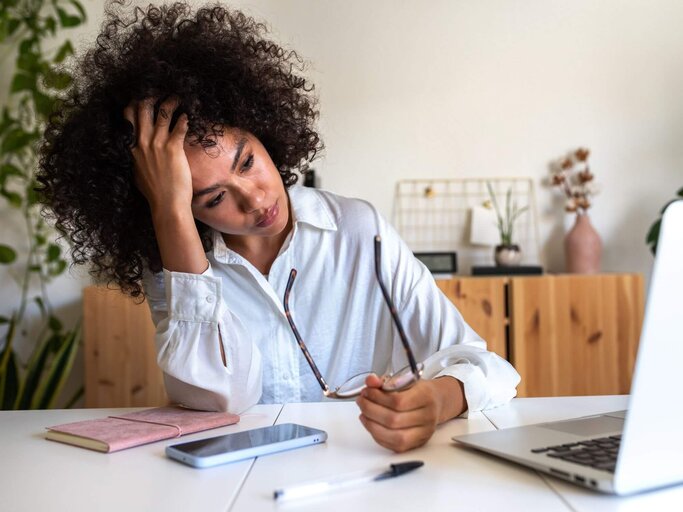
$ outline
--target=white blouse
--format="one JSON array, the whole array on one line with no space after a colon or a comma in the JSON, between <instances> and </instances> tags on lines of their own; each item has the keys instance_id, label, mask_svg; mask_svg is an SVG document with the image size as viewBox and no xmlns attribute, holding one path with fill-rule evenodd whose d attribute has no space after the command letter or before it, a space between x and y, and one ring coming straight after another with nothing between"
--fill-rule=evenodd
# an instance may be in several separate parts
<instances>
[{"instance_id":1,"label":"white blouse","mask_svg":"<svg viewBox=\"0 0 683 512\"><path fill-rule=\"evenodd\" d=\"M172 401L193 408L241 413L254 404L320 401L324 396L292 333L283 308L283 296L291 268L298 271L289 301L292 318L324 378L333 389L359 373L373 371L379 375L407 366L405 353L374 274L374 238L378 233L382 239L382 272L417 361L425 362L425 379L447 375L461 380L470 412L502 405L515 396L520 377L508 362L486 349L486 344L465 322L457 309L438 289L431 274L372 205L364 201L295 185L288 190L294 224L267 276L225 245L219 233L214 233L214 250L207 254L209 269L201 275L165 271L146 275L143 285L156 327L156 344L159 364L164 373L167 392Z\"/></svg>"}]
</instances>

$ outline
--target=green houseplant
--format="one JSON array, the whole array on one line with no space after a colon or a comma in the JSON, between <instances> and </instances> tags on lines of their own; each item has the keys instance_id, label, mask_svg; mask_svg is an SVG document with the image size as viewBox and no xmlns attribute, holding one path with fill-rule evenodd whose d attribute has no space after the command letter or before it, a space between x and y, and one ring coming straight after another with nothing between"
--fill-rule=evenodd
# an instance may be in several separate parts
<instances>
[{"instance_id":1,"label":"green houseplant","mask_svg":"<svg viewBox=\"0 0 683 512\"><path fill-rule=\"evenodd\" d=\"M496 223L500 237L500 244L495 247L494 254L496 265L501 266L514 266L520 263L522 254L519 246L514 241L513 235L515 223L520 216L528 209L528 206L518 207L517 203L512 198L512 188L507 189L504 209L499 207L493 188L489 182L486 182L487 187L491 203L496 215Z\"/></svg>"},{"instance_id":2,"label":"green houseplant","mask_svg":"<svg viewBox=\"0 0 683 512\"><path fill-rule=\"evenodd\" d=\"M656 253L658 240L661 226L662 216L665 210L673 201L683 199L683 187L678 190L676 194L677 198L673 200L667 202L660 212L659 217L653 224L650 228L646 236L646 244L649 246L652 253L654 256Z\"/></svg>"},{"instance_id":3,"label":"green houseplant","mask_svg":"<svg viewBox=\"0 0 683 512\"><path fill-rule=\"evenodd\" d=\"M60 247L55 241L58 235L41 214L35 178L38 160L37 144L46 121L59 104L61 92L71 84L72 77L61 65L73 52L72 43L67 39L54 50L45 50L45 43L66 29L81 25L86 19L85 10L77 0L3 0L0 9L0 39L4 52L1 63L6 70L8 57L17 53L7 101L0 116L0 195L5 201L3 216L17 215L23 224L26 241L17 243L17 249L4 240L0 244L0 268L9 274L12 269L20 291L16 304L3 304L0 308L0 328L4 330L0 345L0 409L53 408L71 370L79 342L79 326L67 329L53 311L46 285L66 270L67 264ZM27 361L21 361L16 349L19 341L31 344L32 352ZM36 330L28 313L28 308L38 308L40 320L36 337L25 338ZM82 394L81 388L65 405L70 407Z\"/></svg>"}]
</instances>

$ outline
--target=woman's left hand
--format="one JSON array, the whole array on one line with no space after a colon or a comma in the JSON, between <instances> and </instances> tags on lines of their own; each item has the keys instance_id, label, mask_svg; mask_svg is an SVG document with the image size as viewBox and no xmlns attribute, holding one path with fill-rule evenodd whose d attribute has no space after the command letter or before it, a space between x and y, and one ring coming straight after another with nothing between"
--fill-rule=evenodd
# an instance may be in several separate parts
<instances>
[{"instance_id":1,"label":"woman's left hand","mask_svg":"<svg viewBox=\"0 0 683 512\"><path fill-rule=\"evenodd\" d=\"M361 410L360 421L379 445L399 453L421 446L429 440L435 431L438 424L462 413L466 408L462 383L452 377L443 377L432 380L421 380L407 390L395 392L381 390L382 380L373 374L366 379L366 387L356 401Z\"/></svg>"}]
</instances>

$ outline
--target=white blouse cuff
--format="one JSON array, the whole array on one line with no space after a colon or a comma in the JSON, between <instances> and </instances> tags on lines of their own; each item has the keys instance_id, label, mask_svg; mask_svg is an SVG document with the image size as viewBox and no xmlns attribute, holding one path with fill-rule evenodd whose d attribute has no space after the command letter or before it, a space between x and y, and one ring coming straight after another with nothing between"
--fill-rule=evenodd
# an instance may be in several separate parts
<instances>
[{"instance_id":1,"label":"white blouse cuff","mask_svg":"<svg viewBox=\"0 0 683 512\"><path fill-rule=\"evenodd\" d=\"M220 278L214 276L210 266L203 274L194 274L164 270L165 288L170 317L180 321L201 322L213 323L218 321L222 282Z\"/></svg>"}]
</instances>

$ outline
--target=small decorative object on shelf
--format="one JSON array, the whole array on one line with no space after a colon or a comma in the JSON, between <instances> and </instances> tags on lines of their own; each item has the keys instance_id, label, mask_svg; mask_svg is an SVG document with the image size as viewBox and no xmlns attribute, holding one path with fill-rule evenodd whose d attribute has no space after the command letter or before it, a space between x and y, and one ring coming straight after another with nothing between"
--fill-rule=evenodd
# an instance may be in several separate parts
<instances>
[{"instance_id":1,"label":"small decorative object on shelf","mask_svg":"<svg viewBox=\"0 0 683 512\"><path fill-rule=\"evenodd\" d=\"M500 244L495 247L494 252L494 257L496 265L504 267L516 266L520 264L522 257L522 253L519 245L513 242L513 232L514 224L521 214L527 210L529 206L518 207L517 203L511 199L512 190L508 189L506 194L505 209L501 211L491 184L487 182L487 186L490 198L490 202L486 202L485 206L490 208L492 205L496 214L498 231L500 235Z\"/></svg>"},{"instance_id":2,"label":"small decorative object on shelf","mask_svg":"<svg viewBox=\"0 0 683 512\"><path fill-rule=\"evenodd\" d=\"M598 192L593 175L588 164L589 150L585 148L579 148L558 161L551 165L552 179L552 185L560 189L566 197L565 210L571 213L577 213L574 225L565 237L565 247L566 269L568 273L590 274L599 272L602 252L602 243L599 235L592 225L587 212L591 205L590 198Z\"/></svg>"},{"instance_id":3,"label":"small decorative object on shelf","mask_svg":"<svg viewBox=\"0 0 683 512\"><path fill-rule=\"evenodd\" d=\"M414 255L419 260L434 274L455 274L457 271L457 256L456 252L415 252Z\"/></svg>"}]
</instances>

